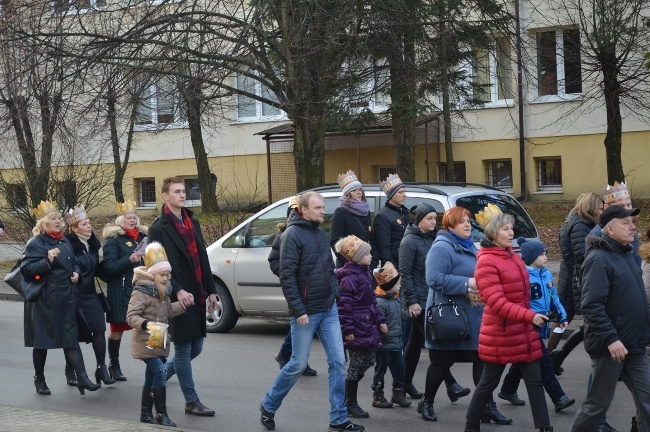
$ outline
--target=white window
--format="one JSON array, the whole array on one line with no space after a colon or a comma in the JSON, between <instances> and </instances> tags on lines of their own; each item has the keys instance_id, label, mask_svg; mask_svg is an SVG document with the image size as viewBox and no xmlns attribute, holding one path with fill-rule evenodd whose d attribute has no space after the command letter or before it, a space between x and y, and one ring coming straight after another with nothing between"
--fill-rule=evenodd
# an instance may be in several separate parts
<instances>
[{"instance_id":1,"label":"white window","mask_svg":"<svg viewBox=\"0 0 650 432\"><path fill-rule=\"evenodd\" d=\"M156 198L155 179L151 178L152 179L140 179L137 181L138 189L138 202L140 207L151 207L155 208L156 204Z\"/></svg>"},{"instance_id":2,"label":"white window","mask_svg":"<svg viewBox=\"0 0 650 432\"><path fill-rule=\"evenodd\" d=\"M542 191L562 191L562 175L561 158L557 157L552 158L541 158L536 160L537 170L537 190Z\"/></svg>"},{"instance_id":3,"label":"white window","mask_svg":"<svg viewBox=\"0 0 650 432\"><path fill-rule=\"evenodd\" d=\"M511 160L497 160L493 161L486 161L486 171L487 185L503 189L509 191L513 189L512 172L512 165Z\"/></svg>"},{"instance_id":4,"label":"white window","mask_svg":"<svg viewBox=\"0 0 650 432\"><path fill-rule=\"evenodd\" d=\"M198 178L184 178L184 183L186 190L186 198L185 207L201 207L201 195Z\"/></svg>"},{"instance_id":5,"label":"white window","mask_svg":"<svg viewBox=\"0 0 650 432\"><path fill-rule=\"evenodd\" d=\"M26 186L23 184L7 184L6 190L7 196L7 201L10 207L11 207L15 210L22 210L27 208L27 199Z\"/></svg>"},{"instance_id":6,"label":"white window","mask_svg":"<svg viewBox=\"0 0 650 432\"><path fill-rule=\"evenodd\" d=\"M93 10L102 9L107 6L107 0L56 0L52 2L53 14L60 15L66 15L80 13L86 13Z\"/></svg>"},{"instance_id":7,"label":"white window","mask_svg":"<svg viewBox=\"0 0 650 432\"><path fill-rule=\"evenodd\" d=\"M137 129L141 130L166 126L186 127L186 117L180 105L180 100L176 83L174 78L166 75L159 76L153 76L147 79L138 78L134 82L134 92L140 99L137 109L136 118L136 123Z\"/></svg>"},{"instance_id":8,"label":"white window","mask_svg":"<svg viewBox=\"0 0 650 432\"><path fill-rule=\"evenodd\" d=\"M260 120L262 121L286 118L284 112L270 104L264 103L250 96L239 94L237 97L237 107L236 111L238 120L249 121ZM244 74L236 74L236 88L243 91L265 98L272 101L278 101L277 96L265 86L257 80Z\"/></svg>"},{"instance_id":9,"label":"white window","mask_svg":"<svg viewBox=\"0 0 650 432\"><path fill-rule=\"evenodd\" d=\"M580 48L580 33L578 29L558 29L535 33L535 42L537 66L537 91L538 101L574 98L582 93L581 59Z\"/></svg>"},{"instance_id":10,"label":"white window","mask_svg":"<svg viewBox=\"0 0 650 432\"><path fill-rule=\"evenodd\" d=\"M472 88L473 86L475 100L487 104L502 104L512 103L515 94L511 52L509 41L505 38L496 38L494 44L489 48L474 49L471 64Z\"/></svg>"}]
</instances>

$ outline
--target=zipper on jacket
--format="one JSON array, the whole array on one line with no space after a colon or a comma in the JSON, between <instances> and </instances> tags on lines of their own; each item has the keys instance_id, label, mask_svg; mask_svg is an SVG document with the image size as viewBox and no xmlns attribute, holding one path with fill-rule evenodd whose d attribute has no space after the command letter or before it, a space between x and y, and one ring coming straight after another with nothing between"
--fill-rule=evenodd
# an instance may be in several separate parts
<instances>
[{"instance_id":1,"label":"zipper on jacket","mask_svg":"<svg viewBox=\"0 0 650 432\"><path fill-rule=\"evenodd\" d=\"M304 294L303 298L306 305L307 296L308 292L309 281L309 279L307 276L305 287Z\"/></svg>"},{"instance_id":2,"label":"zipper on jacket","mask_svg":"<svg viewBox=\"0 0 650 432\"><path fill-rule=\"evenodd\" d=\"M124 292L125 286L125 275L123 275L122 282L122 289Z\"/></svg>"},{"instance_id":3,"label":"zipper on jacket","mask_svg":"<svg viewBox=\"0 0 650 432\"><path fill-rule=\"evenodd\" d=\"M317 234L317 229L316 229L312 231L312 232L317 242L318 246L319 255L324 272L325 282L326 295L325 298L325 305L328 306L327 303L327 299L329 296L329 287L328 278L327 267L325 262L321 253L321 244ZM328 250L329 252L329 247Z\"/></svg>"}]
</instances>

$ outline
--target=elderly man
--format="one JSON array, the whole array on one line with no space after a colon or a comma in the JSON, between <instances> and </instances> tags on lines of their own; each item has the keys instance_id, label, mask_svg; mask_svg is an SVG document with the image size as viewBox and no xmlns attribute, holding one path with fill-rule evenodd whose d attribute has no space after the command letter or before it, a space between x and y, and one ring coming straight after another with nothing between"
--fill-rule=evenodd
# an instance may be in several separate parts
<instances>
[{"instance_id":1,"label":"elderly man","mask_svg":"<svg viewBox=\"0 0 650 432\"><path fill-rule=\"evenodd\" d=\"M626 209L618 204L607 208L600 217L599 223L602 228L602 237L589 236L587 241L590 248L582 267L582 311L585 321L585 348L592 360L592 371L593 381L581 406L577 412L572 427L571 432L590 432L598 430L600 422L612 402L619 374L633 395L638 412L638 431L650 431L650 365L644 347L650 343L650 315L640 269L632 253L632 244L636 231L632 216L639 214L639 209Z\"/></svg>"},{"instance_id":2,"label":"elderly man","mask_svg":"<svg viewBox=\"0 0 650 432\"><path fill-rule=\"evenodd\" d=\"M306 368L314 335L317 333L327 357L330 410L329 415L329 431L362 431L366 429L349 421L347 409L344 404L345 394L345 359L342 336L336 302L339 295L339 289L334 272L334 264L327 235L319 226L324 220L324 201L322 196L315 192L308 192L298 197L298 211L288 220L287 227L281 238L279 274L283 292L289 306L291 316L290 320L293 351L288 363L282 368L271 389L267 392L260 405L262 425L269 430L275 430L275 414L283 400Z\"/></svg>"}]
</instances>

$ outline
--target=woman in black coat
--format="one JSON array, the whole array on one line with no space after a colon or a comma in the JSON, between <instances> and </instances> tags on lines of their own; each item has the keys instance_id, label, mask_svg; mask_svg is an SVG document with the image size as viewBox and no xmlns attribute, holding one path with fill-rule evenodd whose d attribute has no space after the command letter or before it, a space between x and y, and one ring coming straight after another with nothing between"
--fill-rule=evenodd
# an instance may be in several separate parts
<instances>
[{"instance_id":1,"label":"woman in black coat","mask_svg":"<svg viewBox=\"0 0 650 432\"><path fill-rule=\"evenodd\" d=\"M92 383L88 378L78 340L77 313L77 291L75 285L79 280L80 273L71 244L63 235L63 223L61 215L54 203L42 201L34 211L35 216L39 218L33 230L34 237L28 241L21 265L21 273L27 279L45 278L45 283L35 301L25 301L24 315L25 347L33 347L33 361L35 372L34 383L37 393L43 395L51 395L44 378L44 370L48 349L62 348L66 357L74 369L77 377L77 387L83 396L85 388L91 391L97 390L100 386Z\"/></svg>"},{"instance_id":2,"label":"woman in black coat","mask_svg":"<svg viewBox=\"0 0 650 432\"><path fill-rule=\"evenodd\" d=\"M122 374L119 361L119 352L123 332L132 329L126 322L126 314L132 291L133 269L142 264L143 247L136 252L138 245L147 236L147 227L140 225L140 220L135 212L136 206L135 202L127 200L124 204L118 202L118 216L114 225L109 225L104 229L103 262L103 269L104 277L107 283L107 298L111 310L106 316L106 320L110 325L110 332L108 340L109 365L108 370L114 380L121 381L126 381L126 377Z\"/></svg>"},{"instance_id":3,"label":"woman in black coat","mask_svg":"<svg viewBox=\"0 0 650 432\"><path fill-rule=\"evenodd\" d=\"M92 336L92 346L95 354L97 365L95 372L95 377L97 384L101 381L108 386L116 382L110 376L105 363L106 349L105 331L106 327L104 311L98 297L95 282L95 277L101 269L99 262L99 252L102 244L92 231L91 223L83 206L71 210L65 217L69 232L66 236L73 248L76 262L80 269L80 277L77 284L78 298L77 308ZM76 385L74 370L66 361L66 376L69 385Z\"/></svg>"},{"instance_id":4,"label":"woman in black coat","mask_svg":"<svg viewBox=\"0 0 650 432\"><path fill-rule=\"evenodd\" d=\"M370 266L371 269L376 268L378 261L378 251L376 248L369 205L366 199L364 190L353 171L349 171L339 176L338 181L343 193L339 200L339 206L334 212L331 220L330 231L330 245L333 250L335 245L338 240L350 235L354 235L359 238L370 244L372 248L371 251L372 260ZM340 268L348 261L344 256L336 252L336 267Z\"/></svg>"}]
</instances>

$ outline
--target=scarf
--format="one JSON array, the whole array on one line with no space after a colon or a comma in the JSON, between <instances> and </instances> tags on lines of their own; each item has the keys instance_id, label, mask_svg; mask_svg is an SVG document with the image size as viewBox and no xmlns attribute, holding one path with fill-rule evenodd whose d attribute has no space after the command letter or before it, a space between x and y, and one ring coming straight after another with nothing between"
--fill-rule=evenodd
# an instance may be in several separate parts
<instances>
[{"instance_id":1,"label":"scarf","mask_svg":"<svg viewBox=\"0 0 650 432\"><path fill-rule=\"evenodd\" d=\"M131 229L124 227L122 227L127 235L128 236L135 242L139 241L138 240L139 234L139 228L137 227Z\"/></svg>"},{"instance_id":2,"label":"scarf","mask_svg":"<svg viewBox=\"0 0 650 432\"><path fill-rule=\"evenodd\" d=\"M448 231L455 240L460 244L460 246L467 250L471 251L473 247L473 242L471 239L471 237L467 239L464 239L456 234L452 231Z\"/></svg>"},{"instance_id":3,"label":"scarf","mask_svg":"<svg viewBox=\"0 0 650 432\"><path fill-rule=\"evenodd\" d=\"M45 230L44 229L45 234L58 241L62 239L63 237L63 231L58 232L60 233L55 234L49 231Z\"/></svg>"},{"instance_id":4,"label":"scarf","mask_svg":"<svg viewBox=\"0 0 650 432\"><path fill-rule=\"evenodd\" d=\"M203 275L198 252L198 248L194 232L194 228L190 217L185 208L181 208L181 216L182 220L177 217L165 204L163 207L163 215L167 220L171 222L181 238L190 258L191 264L194 270L194 278L197 284L197 292L199 296L199 306L198 310L201 316L205 316L206 308L206 294L203 283Z\"/></svg>"},{"instance_id":5,"label":"scarf","mask_svg":"<svg viewBox=\"0 0 650 432\"><path fill-rule=\"evenodd\" d=\"M78 233L76 233L76 235L84 246L86 247L86 250L89 250L89 246L88 242L90 238L90 236L84 236Z\"/></svg>"},{"instance_id":6,"label":"scarf","mask_svg":"<svg viewBox=\"0 0 650 432\"><path fill-rule=\"evenodd\" d=\"M348 202L348 197L344 195L339 198L339 205L344 208L351 213L356 216L367 216L369 213L369 203L366 201L358 201L351 198Z\"/></svg>"}]
</instances>

